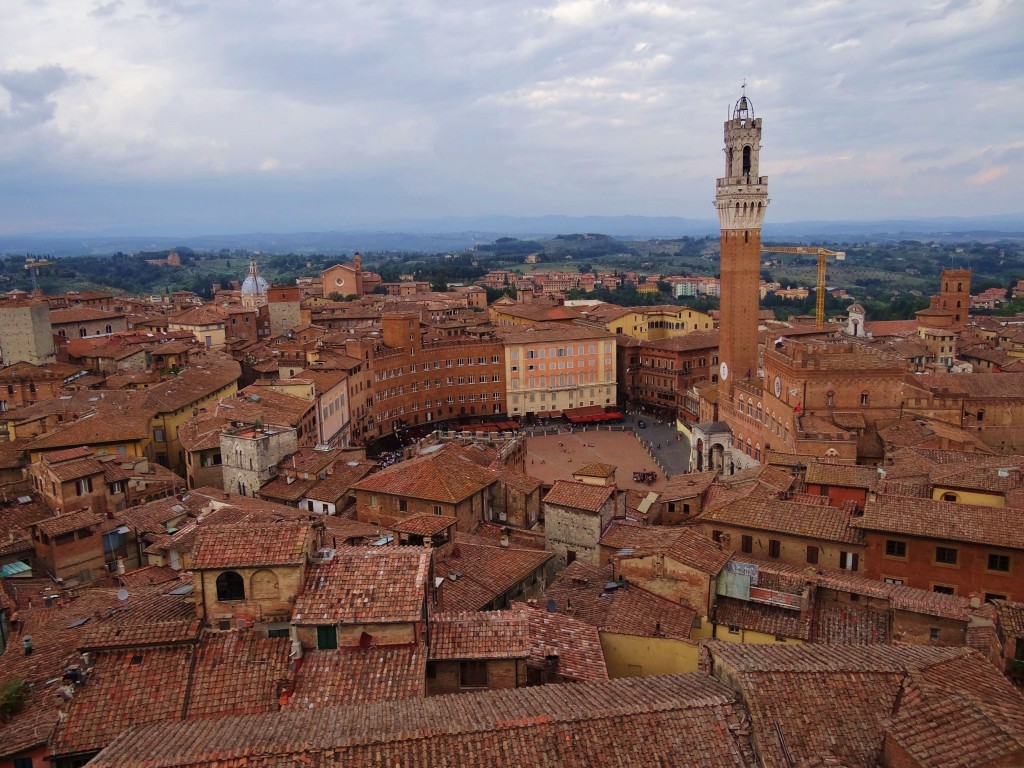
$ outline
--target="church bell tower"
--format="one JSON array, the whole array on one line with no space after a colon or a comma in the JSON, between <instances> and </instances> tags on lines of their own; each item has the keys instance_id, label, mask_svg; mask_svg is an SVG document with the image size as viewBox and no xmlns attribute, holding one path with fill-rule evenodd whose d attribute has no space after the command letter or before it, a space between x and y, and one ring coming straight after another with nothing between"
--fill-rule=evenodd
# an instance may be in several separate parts
<instances>
[{"instance_id":1,"label":"church bell tower","mask_svg":"<svg viewBox=\"0 0 1024 768\"><path fill-rule=\"evenodd\" d=\"M755 117L753 105L743 92L724 126L725 152L725 175L717 180L715 204L721 227L720 264L720 328L718 386L721 403L731 402L735 380L755 378L758 370L758 333L761 227L768 203L767 176L759 176L759 154L761 146L761 119Z\"/></svg>"}]
</instances>

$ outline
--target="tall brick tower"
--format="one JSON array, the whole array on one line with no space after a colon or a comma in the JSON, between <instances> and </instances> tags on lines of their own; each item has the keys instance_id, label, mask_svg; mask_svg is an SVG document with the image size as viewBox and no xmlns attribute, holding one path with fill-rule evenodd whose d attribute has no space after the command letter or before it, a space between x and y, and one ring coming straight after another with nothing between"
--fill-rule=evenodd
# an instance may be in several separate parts
<instances>
[{"instance_id":1,"label":"tall brick tower","mask_svg":"<svg viewBox=\"0 0 1024 768\"><path fill-rule=\"evenodd\" d=\"M759 151L761 147L761 118L755 118L752 104L744 93L736 103L731 117L724 125L725 151L725 176L718 179L715 202L721 226L719 393L723 402L731 400L735 380L756 377L758 367L758 329L761 228L768 201L767 177L759 176Z\"/></svg>"}]
</instances>

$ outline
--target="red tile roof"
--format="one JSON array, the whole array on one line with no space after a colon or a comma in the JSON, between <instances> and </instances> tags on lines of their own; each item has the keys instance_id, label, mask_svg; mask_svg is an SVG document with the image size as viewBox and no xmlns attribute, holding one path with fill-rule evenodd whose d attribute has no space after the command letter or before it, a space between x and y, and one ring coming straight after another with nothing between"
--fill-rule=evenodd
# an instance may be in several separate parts
<instances>
[{"instance_id":1,"label":"red tile roof","mask_svg":"<svg viewBox=\"0 0 1024 768\"><path fill-rule=\"evenodd\" d=\"M874 490L879 480L879 473L877 467L826 463L818 461L812 461L807 465L806 474L806 482L821 485Z\"/></svg>"},{"instance_id":2,"label":"red tile roof","mask_svg":"<svg viewBox=\"0 0 1024 768\"><path fill-rule=\"evenodd\" d=\"M651 637L659 636L680 640L689 640L696 611L646 591L635 585L623 584L609 591L604 588L612 581L612 567L598 568L576 561L559 574L546 592L547 598L554 600L557 610L579 619L606 632Z\"/></svg>"},{"instance_id":3,"label":"red tile roof","mask_svg":"<svg viewBox=\"0 0 1024 768\"><path fill-rule=\"evenodd\" d=\"M1024 695L979 654L971 654L936 662L911 671L903 686L902 695L894 705L892 714L885 722L889 736L920 768L969 768L974 766L1021 763L1024 758Z\"/></svg>"},{"instance_id":4,"label":"red tile roof","mask_svg":"<svg viewBox=\"0 0 1024 768\"><path fill-rule=\"evenodd\" d=\"M230 525L213 525L199 526L191 564L194 570L285 565L300 565L306 562L306 554L312 550L314 531L311 523L298 521L270 524Z\"/></svg>"},{"instance_id":5,"label":"red tile roof","mask_svg":"<svg viewBox=\"0 0 1024 768\"><path fill-rule=\"evenodd\" d=\"M563 480L556 480L551 489L543 499L543 503L595 512L600 512L609 499L616 492L614 486L594 485L580 482Z\"/></svg>"},{"instance_id":6,"label":"red tile roof","mask_svg":"<svg viewBox=\"0 0 1024 768\"><path fill-rule=\"evenodd\" d=\"M628 521L614 520L601 539L601 545L618 549L621 557L642 556L653 553L663 553L683 564L712 575L718 574L730 556L716 544L689 527L645 525Z\"/></svg>"},{"instance_id":7,"label":"red tile roof","mask_svg":"<svg viewBox=\"0 0 1024 768\"><path fill-rule=\"evenodd\" d=\"M39 521L34 525L42 532L52 537L73 531L102 524L105 520L104 516L88 509L78 511L60 515Z\"/></svg>"},{"instance_id":8,"label":"red tile roof","mask_svg":"<svg viewBox=\"0 0 1024 768\"><path fill-rule=\"evenodd\" d=\"M442 532L458 523L458 518L450 516L424 514L398 520L391 524L390 528L393 532L429 537Z\"/></svg>"},{"instance_id":9,"label":"red tile roof","mask_svg":"<svg viewBox=\"0 0 1024 768\"><path fill-rule=\"evenodd\" d=\"M57 728L52 744L54 754L75 754L100 749L129 727L142 724L238 714L267 712L276 707L278 692L287 679L289 642L287 638L267 638L255 633L225 633L205 636L199 645L96 652L88 682L77 690L66 717Z\"/></svg>"},{"instance_id":10,"label":"red tile roof","mask_svg":"<svg viewBox=\"0 0 1024 768\"><path fill-rule=\"evenodd\" d=\"M483 467L447 445L434 453L398 463L354 484L353 488L364 491L422 499L452 504L458 503L495 483L497 479Z\"/></svg>"},{"instance_id":11,"label":"red tile roof","mask_svg":"<svg viewBox=\"0 0 1024 768\"><path fill-rule=\"evenodd\" d=\"M479 612L437 613L432 616L429 625L429 655L431 660L507 659L525 659L531 654L530 627L528 618L518 613L506 611L483 611Z\"/></svg>"},{"instance_id":12,"label":"red tile roof","mask_svg":"<svg viewBox=\"0 0 1024 768\"><path fill-rule=\"evenodd\" d=\"M404 699L420 698L425 695L426 651L421 645L409 645L305 651L292 696L287 699L286 708L308 709Z\"/></svg>"},{"instance_id":13,"label":"red tile roof","mask_svg":"<svg viewBox=\"0 0 1024 768\"><path fill-rule=\"evenodd\" d=\"M570 686L550 685L316 710L289 708L277 714L219 719L202 723L167 724L138 729L92 760L96 768L211 768L215 765L257 768L304 764L309 760L328 766L464 764L498 766L580 766L687 765L696 768L738 768L756 764L744 728L744 714L733 691L705 676L696 674L577 683Z\"/></svg>"},{"instance_id":14,"label":"red tile roof","mask_svg":"<svg viewBox=\"0 0 1024 768\"><path fill-rule=\"evenodd\" d=\"M183 647L157 648L96 653L88 683L77 691L66 716L57 729L50 745L54 755L66 755L99 750L132 725L179 720L186 701L189 674L188 649Z\"/></svg>"},{"instance_id":15,"label":"red tile roof","mask_svg":"<svg viewBox=\"0 0 1024 768\"><path fill-rule=\"evenodd\" d=\"M295 604L292 622L303 625L312 625L416 622L422 620L427 593L431 559L430 551L415 547L346 547L338 549L331 562L312 565L308 568L304 587Z\"/></svg>"},{"instance_id":16,"label":"red tile roof","mask_svg":"<svg viewBox=\"0 0 1024 768\"><path fill-rule=\"evenodd\" d=\"M866 503L863 517L855 518L853 525L867 531L877 531L938 540L973 543L1011 549L1024 550L1024 528L1020 524L1020 516L1017 510L926 499L879 494Z\"/></svg>"},{"instance_id":17,"label":"red tile roof","mask_svg":"<svg viewBox=\"0 0 1024 768\"><path fill-rule=\"evenodd\" d=\"M289 654L291 643L288 637L270 638L255 632L229 632L205 636L194 652L193 669L185 718L190 719L267 712L276 708L278 696L289 676Z\"/></svg>"},{"instance_id":18,"label":"red tile roof","mask_svg":"<svg viewBox=\"0 0 1024 768\"><path fill-rule=\"evenodd\" d=\"M808 641L811 636L811 615L792 610L784 609L776 606L736 599L720 595L716 600L715 623L730 628L735 627L750 631Z\"/></svg>"},{"instance_id":19,"label":"red tile roof","mask_svg":"<svg viewBox=\"0 0 1024 768\"><path fill-rule=\"evenodd\" d=\"M557 674L563 678L576 682L609 679L604 654L597 628L568 615L547 611L544 605L529 605L517 602L513 604L512 610L526 616L529 623L530 645L530 657L528 662L531 667L543 669L547 659L553 655L558 657Z\"/></svg>"},{"instance_id":20,"label":"red tile roof","mask_svg":"<svg viewBox=\"0 0 1024 768\"><path fill-rule=\"evenodd\" d=\"M435 570L437 577L448 577L441 589L444 610L453 611L474 611L483 609L530 577L554 557L553 553L523 546L503 547L493 539L471 536L456 532L452 549L435 563Z\"/></svg>"},{"instance_id":21,"label":"red tile roof","mask_svg":"<svg viewBox=\"0 0 1024 768\"><path fill-rule=\"evenodd\" d=\"M781 533L807 538L853 544L864 544L864 534L851 523L851 514L839 508L802 504L774 499L748 499L738 500L729 504L722 504L703 512L699 519L705 524L718 523L747 529Z\"/></svg>"}]
</instances>

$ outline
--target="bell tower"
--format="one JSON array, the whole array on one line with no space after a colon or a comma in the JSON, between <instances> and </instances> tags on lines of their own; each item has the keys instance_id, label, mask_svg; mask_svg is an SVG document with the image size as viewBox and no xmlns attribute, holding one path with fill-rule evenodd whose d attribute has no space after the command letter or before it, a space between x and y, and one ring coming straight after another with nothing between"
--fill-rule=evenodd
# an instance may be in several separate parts
<instances>
[{"instance_id":1,"label":"bell tower","mask_svg":"<svg viewBox=\"0 0 1024 768\"><path fill-rule=\"evenodd\" d=\"M720 327L718 389L721 403L731 402L734 382L738 379L755 378L758 368L758 331L761 228L768 203L767 177L759 175L759 154L761 146L761 119L755 117L753 105L746 96L744 91L724 125L725 155L725 175L717 180L715 205L718 213L721 231L720 260Z\"/></svg>"}]
</instances>

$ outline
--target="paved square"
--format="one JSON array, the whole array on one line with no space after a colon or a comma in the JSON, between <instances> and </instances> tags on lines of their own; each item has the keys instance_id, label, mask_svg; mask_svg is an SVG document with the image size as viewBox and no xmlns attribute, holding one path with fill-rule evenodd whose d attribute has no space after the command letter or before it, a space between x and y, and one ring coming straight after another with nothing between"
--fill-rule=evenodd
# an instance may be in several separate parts
<instances>
[{"instance_id":1,"label":"paved square","mask_svg":"<svg viewBox=\"0 0 1024 768\"><path fill-rule=\"evenodd\" d=\"M666 483L665 474L632 431L578 431L527 438L527 473L548 485L559 479L572 480L572 472L588 463L598 462L616 465L615 482L618 487L662 491ZM636 471L657 471L657 480L651 484L635 482L632 474ZM660 454L689 451L684 441L661 444Z\"/></svg>"}]
</instances>

